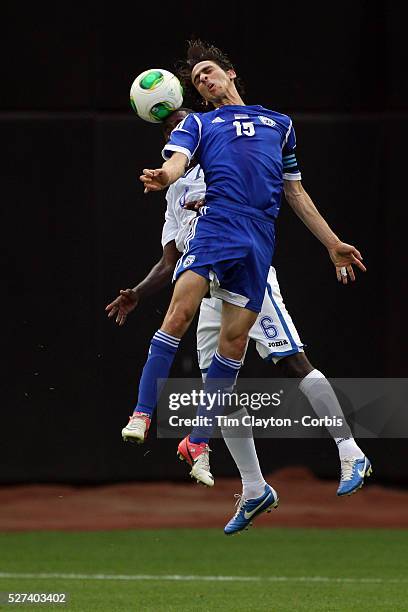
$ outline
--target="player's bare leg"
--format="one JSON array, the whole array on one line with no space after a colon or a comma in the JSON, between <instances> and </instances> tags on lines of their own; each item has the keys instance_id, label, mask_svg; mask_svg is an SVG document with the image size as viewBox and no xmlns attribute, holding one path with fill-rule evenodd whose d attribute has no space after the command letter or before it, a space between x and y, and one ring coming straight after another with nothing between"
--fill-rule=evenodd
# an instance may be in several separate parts
<instances>
[{"instance_id":1,"label":"player's bare leg","mask_svg":"<svg viewBox=\"0 0 408 612\"><path fill-rule=\"evenodd\" d=\"M303 351L280 359L276 364L282 378L296 378L303 379L315 369L313 365L309 361L305 353Z\"/></svg>"},{"instance_id":2,"label":"player's bare leg","mask_svg":"<svg viewBox=\"0 0 408 612\"><path fill-rule=\"evenodd\" d=\"M241 360L245 351L248 339L248 334L258 315L252 311L232 304L227 302L223 302L221 325L218 347L218 352L226 358Z\"/></svg>"},{"instance_id":3,"label":"player's bare leg","mask_svg":"<svg viewBox=\"0 0 408 612\"><path fill-rule=\"evenodd\" d=\"M203 298L208 291L209 283L207 279L191 270L188 270L179 277L175 284L172 299L160 330L180 339L185 334L191 323Z\"/></svg>"},{"instance_id":4,"label":"player's bare leg","mask_svg":"<svg viewBox=\"0 0 408 612\"><path fill-rule=\"evenodd\" d=\"M143 443L147 435L151 420L151 416L156 404L157 394L157 379L167 377L180 340L191 323L203 297L208 292L208 280L192 271L185 271L176 282L171 302L162 325L153 338L149 352L149 356L143 371L139 387L139 398L135 409L129 420L127 426L122 429L123 440L139 443Z\"/></svg>"}]
</instances>

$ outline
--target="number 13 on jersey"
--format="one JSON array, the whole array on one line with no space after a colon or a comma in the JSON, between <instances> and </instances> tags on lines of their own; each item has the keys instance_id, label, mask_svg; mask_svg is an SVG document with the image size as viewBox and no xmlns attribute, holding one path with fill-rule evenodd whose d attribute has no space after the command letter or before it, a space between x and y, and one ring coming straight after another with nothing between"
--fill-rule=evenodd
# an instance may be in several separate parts
<instances>
[{"instance_id":1,"label":"number 13 on jersey","mask_svg":"<svg viewBox=\"0 0 408 612\"><path fill-rule=\"evenodd\" d=\"M242 122L237 120L233 122L233 124L236 128L237 136L241 136L243 135L247 136L251 136L255 135L255 128L253 122L247 121Z\"/></svg>"}]
</instances>

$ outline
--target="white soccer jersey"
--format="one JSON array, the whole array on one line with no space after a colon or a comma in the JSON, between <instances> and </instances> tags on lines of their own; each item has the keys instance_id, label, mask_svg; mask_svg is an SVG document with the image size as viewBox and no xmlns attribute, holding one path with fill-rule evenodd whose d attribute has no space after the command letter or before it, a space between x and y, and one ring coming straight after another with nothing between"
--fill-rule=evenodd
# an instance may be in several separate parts
<instances>
[{"instance_id":1,"label":"white soccer jersey","mask_svg":"<svg viewBox=\"0 0 408 612\"><path fill-rule=\"evenodd\" d=\"M179 179L169 187L166 194L167 206L165 213L165 221L162 232L162 248L171 241L175 240L177 249L183 253L185 239L188 233L191 220L197 216L196 212L185 209L184 205L189 202L201 199L205 197L206 187L204 180L204 174L200 166L197 165L190 169Z\"/></svg>"}]
</instances>

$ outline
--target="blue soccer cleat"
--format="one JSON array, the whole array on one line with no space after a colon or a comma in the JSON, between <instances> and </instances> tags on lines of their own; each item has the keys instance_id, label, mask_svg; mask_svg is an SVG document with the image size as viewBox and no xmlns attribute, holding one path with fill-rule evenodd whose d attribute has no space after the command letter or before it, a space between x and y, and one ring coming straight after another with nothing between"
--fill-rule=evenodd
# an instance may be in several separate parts
<instances>
[{"instance_id":1,"label":"blue soccer cleat","mask_svg":"<svg viewBox=\"0 0 408 612\"><path fill-rule=\"evenodd\" d=\"M370 462L367 457L363 457L362 459L346 458L341 461L341 474L340 483L337 492L338 496L350 495L354 493L364 485L364 478L370 476L372 472L372 467Z\"/></svg>"},{"instance_id":2,"label":"blue soccer cleat","mask_svg":"<svg viewBox=\"0 0 408 612\"><path fill-rule=\"evenodd\" d=\"M232 519L227 524L224 529L224 533L227 535L232 535L247 529L252 524L252 520L262 513L265 512L270 512L272 508L276 508L278 506L279 500L277 493L270 485L266 484L265 487L264 494L258 498L250 499L246 499L239 495L238 496L238 507L236 512Z\"/></svg>"}]
</instances>

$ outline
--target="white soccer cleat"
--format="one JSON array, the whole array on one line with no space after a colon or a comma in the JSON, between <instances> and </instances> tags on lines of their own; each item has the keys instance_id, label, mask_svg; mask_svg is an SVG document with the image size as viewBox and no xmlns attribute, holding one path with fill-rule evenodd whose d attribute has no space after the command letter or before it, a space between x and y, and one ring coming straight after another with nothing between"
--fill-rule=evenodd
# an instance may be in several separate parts
<instances>
[{"instance_id":1,"label":"white soccer cleat","mask_svg":"<svg viewBox=\"0 0 408 612\"><path fill-rule=\"evenodd\" d=\"M144 442L147 436L151 421L150 415L142 412L136 412L129 417L129 421L126 427L122 428L122 437L125 442L129 441L140 444Z\"/></svg>"},{"instance_id":2,"label":"white soccer cleat","mask_svg":"<svg viewBox=\"0 0 408 612\"><path fill-rule=\"evenodd\" d=\"M177 453L180 459L187 461L192 468L190 472L190 476L208 487L214 486L214 479L210 471L209 458L209 454L210 450L208 445L204 442L197 444L190 442L188 435L179 444Z\"/></svg>"}]
</instances>

